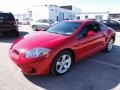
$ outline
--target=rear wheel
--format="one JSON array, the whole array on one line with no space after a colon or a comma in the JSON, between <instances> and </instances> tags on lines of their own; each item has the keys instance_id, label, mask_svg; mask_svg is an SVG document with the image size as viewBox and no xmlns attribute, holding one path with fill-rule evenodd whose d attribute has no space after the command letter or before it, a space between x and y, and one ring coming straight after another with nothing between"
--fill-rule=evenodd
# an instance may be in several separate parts
<instances>
[{"instance_id":1,"label":"rear wheel","mask_svg":"<svg viewBox=\"0 0 120 90\"><path fill-rule=\"evenodd\" d=\"M113 48L114 40L112 37L108 42L105 49L106 52L111 52L112 48Z\"/></svg>"},{"instance_id":2,"label":"rear wheel","mask_svg":"<svg viewBox=\"0 0 120 90\"><path fill-rule=\"evenodd\" d=\"M32 28L34 31L37 31L37 26L33 25Z\"/></svg>"},{"instance_id":3,"label":"rear wheel","mask_svg":"<svg viewBox=\"0 0 120 90\"><path fill-rule=\"evenodd\" d=\"M18 30L15 30L12 32L15 37L19 37L19 35L20 35Z\"/></svg>"},{"instance_id":4,"label":"rear wheel","mask_svg":"<svg viewBox=\"0 0 120 90\"><path fill-rule=\"evenodd\" d=\"M57 76L62 75L69 71L72 65L73 59L73 58L72 54L68 51L64 51L60 53L59 53L54 60L52 64L52 66L51 70L52 74L57 75Z\"/></svg>"}]
</instances>

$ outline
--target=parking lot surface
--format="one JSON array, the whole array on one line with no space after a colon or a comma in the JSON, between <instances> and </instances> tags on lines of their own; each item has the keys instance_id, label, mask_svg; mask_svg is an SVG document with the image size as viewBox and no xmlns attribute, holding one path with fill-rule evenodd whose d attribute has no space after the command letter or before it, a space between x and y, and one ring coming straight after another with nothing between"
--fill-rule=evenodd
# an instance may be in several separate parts
<instances>
[{"instance_id":1,"label":"parking lot surface","mask_svg":"<svg viewBox=\"0 0 120 90\"><path fill-rule=\"evenodd\" d=\"M115 44L113 49L112 52L108 53L101 52L82 61L73 65L72 69L66 74L62 76L54 76L50 75L40 76L27 76L22 74L16 67L9 57L9 49L12 43L16 38L12 36L8 35L0 35L0 90L120 90L120 32L117 32ZM25 26L19 26L20 34L22 36L23 36L30 33L38 33L34 31L27 25Z\"/></svg>"}]
</instances>

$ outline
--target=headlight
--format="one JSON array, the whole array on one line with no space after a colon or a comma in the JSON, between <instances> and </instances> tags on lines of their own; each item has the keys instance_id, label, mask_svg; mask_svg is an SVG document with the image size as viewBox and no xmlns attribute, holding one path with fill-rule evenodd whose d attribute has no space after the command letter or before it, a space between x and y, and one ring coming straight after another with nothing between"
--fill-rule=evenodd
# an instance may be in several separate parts
<instances>
[{"instance_id":1,"label":"headlight","mask_svg":"<svg viewBox=\"0 0 120 90\"><path fill-rule=\"evenodd\" d=\"M47 55L50 51L50 49L44 48L35 48L31 50L26 53L25 56L27 58L31 58L34 57L32 58L37 57Z\"/></svg>"}]
</instances>

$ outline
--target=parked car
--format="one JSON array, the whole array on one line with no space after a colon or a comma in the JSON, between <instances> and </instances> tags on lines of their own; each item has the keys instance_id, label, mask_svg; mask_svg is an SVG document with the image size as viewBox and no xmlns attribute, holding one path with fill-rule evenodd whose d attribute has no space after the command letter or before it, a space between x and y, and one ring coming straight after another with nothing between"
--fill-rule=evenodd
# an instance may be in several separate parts
<instances>
[{"instance_id":1,"label":"parked car","mask_svg":"<svg viewBox=\"0 0 120 90\"><path fill-rule=\"evenodd\" d=\"M13 33L13 35L18 36L19 36L18 25L17 25L14 17L12 13L8 13L0 12L0 33L9 32Z\"/></svg>"},{"instance_id":2,"label":"parked car","mask_svg":"<svg viewBox=\"0 0 120 90\"><path fill-rule=\"evenodd\" d=\"M107 26L112 28L116 30L116 31L120 30L120 22L113 20L101 20L103 21L99 21L101 22Z\"/></svg>"},{"instance_id":3,"label":"parked car","mask_svg":"<svg viewBox=\"0 0 120 90\"><path fill-rule=\"evenodd\" d=\"M37 31L40 30L45 30L52 26L54 22L52 20L48 19L40 19L35 21L34 21L30 23L33 30Z\"/></svg>"},{"instance_id":4,"label":"parked car","mask_svg":"<svg viewBox=\"0 0 120 90\"><path fill-rule=\"evenodd\" d=\"M120 20L116 20L119 22L120 24Z\"/></svg>"},{"instance_id":5,"label":"parked car","mask_svg":"<svg viewBox=\"0 0 120 90\"><path fill-rule=\"evenodd\" d=\"M32 20L26 19L19 19L18 22L19 25L30 25L30 22L32 22Z\"/></svg>"},{"instance_id":6,"label":"parked car","mask_svg":"<svg viewBox=\"0 0 120 90\"><path fill-rule=\"evenodd\" d=\"M51 27L46 31L41 31L33 34L27 35L23 37L20 38L14 42L10 49L9 54L11 58L17 66L21 69L23 73L30 75L40 75L47 74L51 72L55 75L62 75L69 71L73 63L73 62L77 62L100 51L105 50L103 51L109 52L112 50L114 41L115 41L115 32L113 29L109 28L103 24L94 20L79 21L75 20L71 20L69 21L64 21L54 25Z\"/></svg>"}]
</instances>

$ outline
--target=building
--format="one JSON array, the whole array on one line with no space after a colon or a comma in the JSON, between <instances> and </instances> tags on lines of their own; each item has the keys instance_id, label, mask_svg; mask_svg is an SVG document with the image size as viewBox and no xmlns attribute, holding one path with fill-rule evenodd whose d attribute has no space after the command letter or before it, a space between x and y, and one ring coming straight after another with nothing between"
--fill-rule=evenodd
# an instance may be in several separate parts
<instances>
[{"instance_id":1,"label":"building","mask_svg":"<svg viewBox=\"0 0 120 90\"><path fill-rule=\"evenodd\" d=\"M59 6L62 8L66 9L71 10L73 14L81 13L81 9L72 5L67 5L65 6Z\"/></svg>"},{"instance_id":2,"label":"building","mask_svg":"<svg viewBox=\"0 0 120 90\"><path fill-rule=\"evenodd\" d=\"M109 16L111 19L120 20L120 13L110 13Z\"/></svg>"},{"instance_id":3,"label":"building","mask_svg":"<svg viewBox=\"0 0 120 90\"><path fill-rule=\"evenodd\" d=\"M78 19L84 19L82 20L87 19L93 19L100 20L104 20L109 18L109 12L83 12L75 14L75 18Z\"/></svg>"},{"instance_id":4,"label":"building","mask_svg":"<svg viewBox=\"0 0 120 90\"><path fill-rule=\"evenodd\" d=\"M80 9L78 10L74 9L76 8L71 5L65 6L50 5L41 5L39 6L34 6L29 10L31 13L32 17L30 18L35 19L39 19L43 18L46 19L50 19L54 21L58 21L67 20L65 19L70 20L75 18L75 13L80 13ZM70 8L65 8L68 7Z\"/></svg>"}]
</instances>

